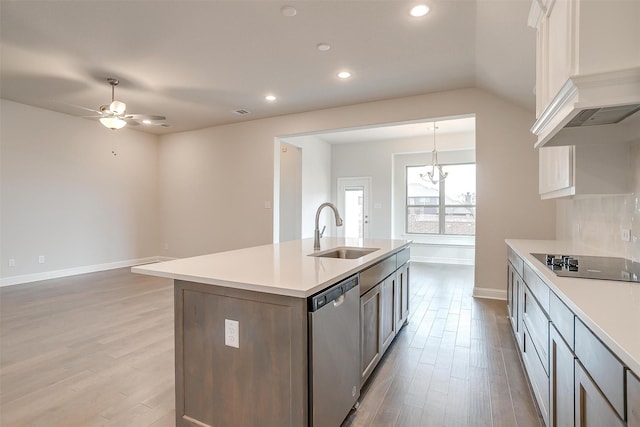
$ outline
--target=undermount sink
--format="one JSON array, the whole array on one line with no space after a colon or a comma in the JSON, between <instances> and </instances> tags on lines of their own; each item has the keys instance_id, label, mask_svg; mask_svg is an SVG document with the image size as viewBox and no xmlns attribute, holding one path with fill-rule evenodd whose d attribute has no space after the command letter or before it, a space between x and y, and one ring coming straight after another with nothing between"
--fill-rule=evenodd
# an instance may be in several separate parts
<instances>
[{"instance_id":1,"label":"undermount sink","mask_svg":"<svg viewBox=\"0 0 640 427\"><path fill-rule=\"evenodd\" d=\"M356 259L362 257L380 249L378 248L347 247L339 247L311 254L308 256L328 258L345 259Z\"/></svg>"}]
</instances>

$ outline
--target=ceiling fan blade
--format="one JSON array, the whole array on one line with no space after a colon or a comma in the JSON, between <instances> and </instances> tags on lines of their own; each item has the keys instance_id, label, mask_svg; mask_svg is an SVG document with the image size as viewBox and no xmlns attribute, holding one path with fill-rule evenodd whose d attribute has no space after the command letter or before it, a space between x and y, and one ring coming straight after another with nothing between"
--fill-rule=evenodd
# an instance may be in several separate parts
<instances>
[{"instance_id":1,"label":"ceiling fan blade","mask_svg":"<svg viewBox=\"0 0 640 427\"><path fill-rule=\"evenodd\" d=\"M143 120L158 121L162 121L167 120L165 116L156 115L138 114L127 114L122 117L126 119L137 120Z\"/></svg>"},{"instance_id":2,"label":"ceiling fan blade","mask_svg":"<svg viewBox=\"0 0 640 427\"><path fill-rule=\"evenodd\" d=\"M80 106L73 104L66 104L72 107L78 108L81 109L88 111L90 111L98 114L102 114L102 112L94 109L81 106Z\"/></svg>"}]
</instances>

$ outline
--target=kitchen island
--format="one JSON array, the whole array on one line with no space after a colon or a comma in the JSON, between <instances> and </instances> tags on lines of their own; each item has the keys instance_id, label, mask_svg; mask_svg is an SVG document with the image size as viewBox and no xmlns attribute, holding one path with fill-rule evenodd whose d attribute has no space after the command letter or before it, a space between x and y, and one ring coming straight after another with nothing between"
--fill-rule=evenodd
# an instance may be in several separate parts
<instances>
[{"instance_id":1,"label":"kitchen island","mask_svg":"<svg viewBox=\"0 0 640 427\"><path fill-rule=\"evenodd\" d=\"M323 237L321 251L313 251L313 239L293 241L134 267L132 272L174 279L175 299L176 383L176 426L309 426L311 399L309 393L309 378L312 368L309 353L308 298L343 280L365 271L383 274L387 279L394 278L400 262L407 263L409 240L357 240ZM408 289L393 285L391 311L374 330L381 330L375 341L381 343L384 326L390 324L395 335L402 300L408 306ZM372 252L354 259L344 259L310 256L337 247L371 248ZM385 303L379 298L380 311ZM408 280L406 271L402 280ZM377 354L376 364L382 354Z\"/></svg>"}]
</instances>

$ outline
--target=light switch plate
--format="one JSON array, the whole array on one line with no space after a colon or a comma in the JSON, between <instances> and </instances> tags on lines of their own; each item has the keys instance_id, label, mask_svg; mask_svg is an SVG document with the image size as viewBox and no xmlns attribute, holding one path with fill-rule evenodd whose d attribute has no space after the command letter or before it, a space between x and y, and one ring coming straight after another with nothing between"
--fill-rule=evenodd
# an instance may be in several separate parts
<instances>
[{"instance_id":1,"label":"light switch plate","mask_svg":"<svg viewBox=\"0 0 640 427\"><path fill-rule=\"evenodd\" d=\"M621 229L621 240L624 241L629 242L630 240L630 229Z\"/></svg>"},{"instance_id":2,"label":"light switch plate","mask_svg":"<svg viewBox=\"0 0 640 427\"><path fill-rule=\"evenodd\" d=\"M232 347L239 348L239 322L234 320L225 319L225 345Z\"/></svg>"}]
</instances>

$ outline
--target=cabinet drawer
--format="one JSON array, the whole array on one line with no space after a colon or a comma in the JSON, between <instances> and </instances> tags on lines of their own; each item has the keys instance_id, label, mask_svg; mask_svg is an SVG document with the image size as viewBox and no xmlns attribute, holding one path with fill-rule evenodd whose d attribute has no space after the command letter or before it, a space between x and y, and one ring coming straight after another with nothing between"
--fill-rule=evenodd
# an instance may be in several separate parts
<instances>
[{"instance_id":1,"label":"cabinet drawer","mask_svg":"<svg viewBox=\"0 0 640 427\"><path fill-rule=\"evenodd\" d=\"M536 298L545 312L548 313L549 309L549 295L550 291L548 286L540 278L529 266L525 264L524 267L524 273L523 277L524 281Z\"/></svg>"},{"instance_id":2,"label":"cabinet drawer","mask_svg":"<svg viewBox=\"0 0 640 427\"><path fill-rule=\"evenodd\" d=\"M640 380L629 370L627 370L627 415L628 427L640 427Z\"/></svg>"},{"instance_id":3,"label":"cabinet drawer","mask_svg":"<svg viewBox=\"0 0 640 427\"><path fill-rule=\"evenodd\" d=\"M508 250L508 258L511 263L516 271L520 276L523 276L523 269L524 263L522 259L509 247Z\"/></svg>"},{"instance_id":4,"label":"cabinet drawer","mask_svg":"<svg viewBox=\"0 0 640 427\"><path fill-rule=\"evenodd\" d=\"M574 313L552 292L550 292L549 307L549 315L550 319L562 337L573 351L574 347Z\"/></svg>"},{"instance_id":5,"label":"cabinet drawer","mask_svg":"<svg viewBox=\"0 0 640 427\"><path fill-rule=\"evenodd\" d=\"M368 268L360 273L360 295L364 295L367 291L382 281L396 270L396 256L395 254Z\"/></svg>"},{"instance_id":6,"label":"cabinet drawer","mask_svg":"<svg viewBox=\"0 0 640 427\"><path fill-rule=\"evenodd\" d=\"M522 331L523 341L523 348L522 357L537 403L546 425L549 425L549 378L532 344L530 332L525 324Z\"/></svg>"},{"instance_id":7,"label":"cabinet drawer","mask_svg":"<svg viewBox=\"0 0 640 427\"><path fill-rule=\"evenodd\" d=\"M409 248L405 248L396 254L397 258L397 268L398 268L410 260L410 250Z\"/></svg>"},{"instance_id":8,"label":"cabinet drawer","mask_svg":"<svg viewBox=\"0 0 640 427\"><path fill-rule=\"evenodd\" d=\"M580 320L576 318L575 323L575 353L578 358L599 389L608 400L617 413L622 419L625 415L624 406L624 381L625 371L624 367L621 363L609 350Z\"/></svg>"},{"instance_id":9,"label":"cabinet drawer","mask_svg":"<svg viewBox=\"0 0 640 427\"><path fill-rule=\"evenodd\" d=\"M548 356L549 330L549 321L541 307L533 296L529 288L525 285L523 305L523 323L526 327L529 334L531 343L534 347L547 376L549 371Z\"/></svg>"}]
</instances>

